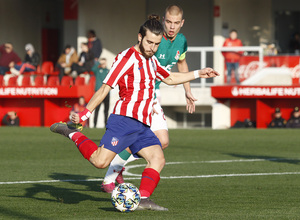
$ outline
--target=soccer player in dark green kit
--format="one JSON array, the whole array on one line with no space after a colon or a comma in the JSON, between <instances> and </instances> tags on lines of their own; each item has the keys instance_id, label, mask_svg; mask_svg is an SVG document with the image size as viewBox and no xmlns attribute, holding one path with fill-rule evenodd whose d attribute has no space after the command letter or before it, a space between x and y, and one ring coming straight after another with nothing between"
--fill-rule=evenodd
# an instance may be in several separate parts
<instances>
[{"instance_id":1,"label":"soccer player in dark green kit","mask_svg":"<svg viewBox=\"0 0 300 220\"><path fill-rule=\"evenodd\" d=\"M171 5L166 8L163 20L164 32L163 38L155 55L158 59L161 65L165 66L169 71L176 63L178 68L179 72L189 72L188 66L186 60L187 42L185 36L179 32L184 23L182 8L176 5ZM122 172L126 163L127 163L136 159L125 150L118 155L117 155L111 163L101 186L102 191L111 193L115 186L115 181L122 184L124 181L122 176ZM160 95L159 88L161 81L156 81L155 89L156 99L156 104L153 106L154 112L152 119L151 129L159 139L164 150L169 145L169 137L167 123L162 109L159 102ZM185 83L184 86L187 104L186 108L189 113L193 113L195 110L195 102L197 100L193 97L189 83Z\"/></svg>"}]
</instances>

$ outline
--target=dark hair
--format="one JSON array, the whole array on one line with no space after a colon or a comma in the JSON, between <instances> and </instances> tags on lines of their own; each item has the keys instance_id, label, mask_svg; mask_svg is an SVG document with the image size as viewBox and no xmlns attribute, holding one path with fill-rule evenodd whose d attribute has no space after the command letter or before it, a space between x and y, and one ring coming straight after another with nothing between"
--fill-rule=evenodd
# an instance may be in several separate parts
<instances>
[{"instance_id":1,"label":"dark hair","mask_svg":"<svg viewBox=\"0 0 300 220\"><path fill-rule=\"evenodd\" d=\"M163 35L164 31L163 27L160 21L159 22L160 18L158 15L155 15L153 14L148 16L148 20L141 26L139 32L142 36L142 38L146 35L146 31L148 30L156 35Z\"/></svg>"},{"instance_id":2,"label":"dark hair","mask_svg":"<svg viewBox=\"0 0 300 220\"><path fill-rule=\"evenodd\" d=\"M237 33L237 30L236 29L232 29L230 32L230 33L234 32Z\"/></svg>"},{"instance_id":3,"label":"dark hair","mask_svg":"<svg viewBox=\"0 0 300 220\"><path fill-rule=\"evenodd\" d=\"M70 49L71 47L71 45L67 44L64 49Z\"/></svg>"},{"instance_id":4,"label":"dark hair","mask_svg":"<svg viewBox=\"0 0 300 220\"><path fill-rule=\"evenodd\" d=\"M96 35L95 31L93 30L89 30L88 33L93 37L97 36Z\"/></svg>"}]
</instances>

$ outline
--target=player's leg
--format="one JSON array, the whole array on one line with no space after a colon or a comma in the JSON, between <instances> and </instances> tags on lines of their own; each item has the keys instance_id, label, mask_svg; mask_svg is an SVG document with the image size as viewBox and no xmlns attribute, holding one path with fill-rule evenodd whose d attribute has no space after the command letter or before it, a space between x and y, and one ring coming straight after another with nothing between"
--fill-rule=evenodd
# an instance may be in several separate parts
<instances>
[{"instance_id":1,"label":"player's leg","mask_svg":"<svg viewBox=\"0 0 300 220\"><path fill-rule=\"evenodd\" d=\"M141 200L138 210L150 210L163 211L167 211L168 209L160 206L156 204L148 198L152 195L160 180L160 173L163 168L165 164L165 160L163 152L160 146L159 145L155 145L145 148L144 148L140 151L137 153L141 156L147 161L147 165L142 174L141 182L140 186Z\"/></svg>"},{"instance_id":2,"label":"player's leg","mask_svg":"<svg viewBox=\"0 0 300 220\"><path fill-rule=\"evenodd\" d=\"M113 159L108 169L103 182L101 185L101 191L111 193L113 189L115 186L115 181L117 180L118 184L123 182L122 170L123 171L126 164L136 160L139 159L135 157L128 153L129 152L125 150L122 152ZM155 102L158 102L154 105L155 111L155 112L157 112L152 115L152 120L151 129L159 139L163 149L165 149L169 144L169 137L167 125L163 110L160 105L158 101Z\"/></svg>"},{"instance_id":3,"label":"player's leg","mask_svg":"<svg viewBox=\"0 0 300 220\"><path fill-rule=\"evenodd\" d=\"M162 149L166 149L168 147L169 143L169 137L168 130L163 129L159 130L153 131L156 136L157 136L161 143L162 147Z\"/></svg>"},{"instance_id":4,"label":"player's leg","mask_svg":"<svg viewBox=\"0 0 300 220\"><path fill-rule=\"evenodd\" d=\"M169 210L156 204L149 199L149 198L157 186L157 185L160 180L160 173L163 168L165 164L165 160L162 148L159 140L153 132L148 127L144 125L139 136L136 140L130 147L131 152L135 155L142 157L147 161L147 165L142 174L141 182L140 186L141 200L140 204L138 208L140 210L154 210L164 211Z\"/></svg>"},{"instance_id":5,"label":"player's leg","mask_svg":"<svg viewBox=\"0 0 300 220\"><path fill-rule=\"evenodd\" d=\"M100 146L102 147L98 147L98 148L90 157L89 161L97 168L102 169L107 167L116 155L116 153L108 149L104 148L104 145Z\"/></svg>"},{"instance_id":6,"label":"player's leg","mask_svg":"<svg viewBox=\"0 0 300 220\"><path fill-rule=\"evenodd\" d=\"M68 138L74 142L78 149L84 157L89 161L93 153L98 150L98 146L92 141L83 134L80 131L76 126L72 126L75 124L69 124L59 122L61 123L55 123L51 125L50 130L55 133L58 133Z\"/></svg>"},{"instance_id":7,"label":"player's leg","mask_svg":"<svg viewBox=\"0 0 300 220\"><path fill-rule=\"evenodd\" d=\"M116 179L119 184L124 182L123 178L122 173L124 169L122 168L125 166L127 159L132 155L126 150L123 151L115 156L111 162L109 167L107 171L103 181L101 185L101 190L104 192L111 193L112 191L115 187L115 180L116 182Z\"/></svg>"},{"instance_id":8,"label":"player's leg","mask_svg":"<svg viewBox=\"0 0 300 220\"><path fill-rule=\"evenodd\" d=\"M155 109L155 113L152 116L152 120L151 129L159 139L163 149L167 148L169 144L169 137L167 124L165 116L162 108L159 102L157 100L157 103L152 107Z\"/></svg>"},{"instance_id":9,"label":"player's leg","mask_svg":"<svg viewBox=\"0 0 300 220\"><path fill-rule=\"evenodd\" d=\"M114 126L110 126L110 129L108 129L102 138L101 143L101 147L99 147L92 141L83 134L80 131L77 127L70 127L75 124L59 123L55 123L49 128L53 132L58 133L70 139L74 142L78 149L85 158L90 161L90 163L96 167L101 169L107 167L110 163L117 153L124 149L117 149L112 141L112 138L118 130ZM114 124L118 128L118 124ZM120 138L122 141L122 134ZM117 119L113 119L112 122ZM105 144L106 148L103 148Z\"/></svg>"}]
</instances>

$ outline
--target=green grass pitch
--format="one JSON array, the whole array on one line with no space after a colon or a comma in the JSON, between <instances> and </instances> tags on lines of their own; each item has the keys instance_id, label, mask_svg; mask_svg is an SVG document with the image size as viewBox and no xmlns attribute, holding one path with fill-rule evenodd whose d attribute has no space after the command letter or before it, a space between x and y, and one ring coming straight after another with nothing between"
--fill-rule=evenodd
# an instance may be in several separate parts
<instances>
[{"instance_id":1,"label":"green grass pitch","mask_svg":"<svg viewBox=\"0 0 300 220\"><path fill-rule=\"evenodd\" d=\"M158 204L169 208L169 212L139 211L128 213L120 213L111 206L110 195L100 192L100 183L107 169L99 170L91 166L88 161L83 158L71 141L60 135L51 133L49 128L22 128L0 127L0 219L152 219L227 219L300 219L300 161L299 130L269 130L241 129L219 130L170 130L170 147L164 151L167 163L161 174L161 180L151 198ZM129 174L124 177L128 181L139 187L140 181L139 177L145 164L145 160L139 160L127 165ZM104 129L84 129L84 133L98 144L104 133Z\"/></svg>"}]
</instances>

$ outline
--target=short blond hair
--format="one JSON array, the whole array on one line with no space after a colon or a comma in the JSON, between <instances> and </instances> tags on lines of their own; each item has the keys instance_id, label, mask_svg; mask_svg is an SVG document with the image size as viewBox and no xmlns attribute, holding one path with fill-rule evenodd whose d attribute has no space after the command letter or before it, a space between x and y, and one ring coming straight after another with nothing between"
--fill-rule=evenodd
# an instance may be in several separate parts
<instances>
[{"instance_id":1,"label":"short blond hair","mask_svg":"<svg viewBox=\"0 0 300 220\"><path fill-rule=\"evenodd\" d=\"M168 11L170 15L177 15L181 14L183 19L183 9L178 5L171 5L167 7L165 11L165 16Z\"/></svg>"}]
</instances>

